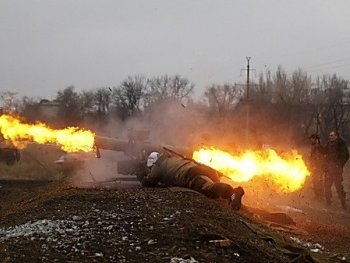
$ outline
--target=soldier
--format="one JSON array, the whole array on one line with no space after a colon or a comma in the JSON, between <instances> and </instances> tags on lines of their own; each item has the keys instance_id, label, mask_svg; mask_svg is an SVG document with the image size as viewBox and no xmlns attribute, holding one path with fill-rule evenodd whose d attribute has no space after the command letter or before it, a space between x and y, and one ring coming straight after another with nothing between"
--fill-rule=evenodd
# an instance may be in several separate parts
<instances>
[{"instance_id":1,"label":"soldier","mask_svg":"<svg viewBox=\"0 0 350 263\"><path fill-rule=\"evenodd\" d=\"M348 148L346 143L339 135L336 131L332 131L329 135L329 139L326 148L326 162L325 185L325 192L326 204L330 206L332 197L331 188L333 184L334 184L343 209L346 209L346 194L344 188L342 184L343 178L343 168L345 164L349 158L349 153Z\"/></svg>"},{"instance_id":2,"label":"soldier","mask_svg":"<svg viewBox=\"0 0 350 263\"><path fill-rule=\"evenodd\" d=\"M169 186L177 186L191 189L201 193L210 198L223 198L227 200L233 210L239 210L241 207L241 199L244 194L244 191L242 187L234 188L228 184L220 182L220 174L215 170L207 166L198 163L193 160L180 157L181 156L173 155L167 152L160 154L157 152L153 152L148 156L147 163L148 172L146 176L144 176L141 180L143 186L153 187L160 183Z\"/></svg>"},{"instance_id":3,"label":"soldier","mask_svg":"<svg viewBox=\"0 0 350 263\"><path fill-rule=\"evenodd\" d=\"M309 157L309 169L310 169L313 188L314 194L314 199L320 201L324 200L323 199L324 193L324 184L323 180L324 172L324 164L325 150L321 143L320 138L318 134L313 134L309 136L309 139L311 143L311 149Z\"/></svg>"}]
</instances>

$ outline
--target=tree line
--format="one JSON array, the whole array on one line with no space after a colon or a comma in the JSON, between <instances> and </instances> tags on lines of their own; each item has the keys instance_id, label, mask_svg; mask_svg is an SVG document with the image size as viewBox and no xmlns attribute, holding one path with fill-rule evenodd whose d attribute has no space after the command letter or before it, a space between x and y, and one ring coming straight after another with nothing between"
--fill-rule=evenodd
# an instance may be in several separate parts
<instances>
[{"instance_id":1,"label":"tree line","mask_svg":"<svg viewBox=\"0 0 350 263\"><path fill-rule=\"evenodd\" d=\"M112 119L124 122L132 118L152 118L152 113L160 105L166 106L175 105L187 111L182 113L192 120L186 122L186 126L208 126L220 136L247 136L255 139L256 144L275 139L284 140L289 143L304 143L310 133L318 133L325 139L330 130L337 130L348 142L350 138L350 129L349 125L350 111L350 94L348 85L349 81L335 75L327 75L319 76L313 79L305 71L298 69L288 75L280 65L275 72L268 71L260 74L257 81L250 83L249 98L247 94L247 88L245 84L213 84L207 87L198 98L194 98L194 91L195 85L186 78L178 75L170 76L166 75L149 78L142 76L129 76L116 87L101 87L88 91L77 92L74 86L70 86L58 91L53 101L58 105L57 119L51 120L52 124L69 125L83 125L90 122L101 125ZM10 106L21 115L29 120L40 120L39 110L41 101L34 98L23 97ZM183 115L181 121L185 122Z\"/></svg>"}]
</instances>

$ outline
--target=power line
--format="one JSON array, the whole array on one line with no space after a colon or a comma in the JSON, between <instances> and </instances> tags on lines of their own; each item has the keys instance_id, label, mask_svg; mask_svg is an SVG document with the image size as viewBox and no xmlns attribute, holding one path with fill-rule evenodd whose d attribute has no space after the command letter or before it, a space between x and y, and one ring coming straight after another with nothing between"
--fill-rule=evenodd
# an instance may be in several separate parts
<instances>
[{"instance_id":1,"label":"power line","mask_svg":"<svg viewBox=\"0 0 350 263\"><path fill-rule=\"evenodd\" d=\"M350 60L350 57L346 57L348 58L338 59L336 60L323 63L309 66L304 69L308 70L306 69L310 69L326 66L331 65L335 63L342 62ZM335 65L335 67L338 67L343 65ZM347 65L349 64L344 64Z\"/></svg>"}]
</instances>

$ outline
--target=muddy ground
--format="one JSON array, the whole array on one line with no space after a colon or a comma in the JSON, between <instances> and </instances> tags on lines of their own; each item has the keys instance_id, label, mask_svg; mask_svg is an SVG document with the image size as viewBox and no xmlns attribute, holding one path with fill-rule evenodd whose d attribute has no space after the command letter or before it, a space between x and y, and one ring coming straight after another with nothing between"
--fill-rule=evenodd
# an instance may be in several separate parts
<instances>
[{"instance_id":1,"label":"muddy ground","mask_svg":"<svg viewBox=\"0 0 350 263\"><path fill-rule=\"evenodd\" d=\"M341 209L336 197L331 208L313 200L307 192L300 192L293 195L277 196L271 194L257 198L247 189L242 210L238 212L231 211L223 200L211 200L197 193L179 188L142 188L135 182L124 182L117 180L106 183L89 182L78 187L69 180L52 181L36 180L0 180L0 262L7 262L350 262L350 213ZM350 190L346 181L346 190Z\"/></svg>"}]
</instances>

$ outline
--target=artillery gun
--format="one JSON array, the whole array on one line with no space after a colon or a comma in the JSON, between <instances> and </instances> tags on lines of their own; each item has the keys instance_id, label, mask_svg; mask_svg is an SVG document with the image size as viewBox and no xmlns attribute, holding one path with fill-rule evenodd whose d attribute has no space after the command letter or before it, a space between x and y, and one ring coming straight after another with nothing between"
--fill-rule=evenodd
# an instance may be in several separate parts
<instances>
[{"instance_id":1,"label":"artillery gun","mask_svg":"<svg viewBox=\"0 0 350 263\"><path fill-rule=\"evenodd\" d=\"M128 131L127 138L117 138L95 135L94 144L95 157L102 158L105 153L110 160L111 153L103 152L100 150L104 150L123 153L123 156L114 156L113 161L115 160L117 167L117 176L103 181L98 180L98 176L94 176L93 174L85 164L89 164L90 153L78 152L80 153L70 153L63 155L57 160L55 162L61 171L71 174L71 173L80 169L86 170L90 174L91 178L94 183L102 183L128 181L133 181L137 179L140 181L146 168L146 162L148 155L152 152L162 152L166 151L180 156L186 158L191 158L193 151L189 148L175 147L171 145L164 145L154 144L149 141L150 132L146 130L137 130L129 129Z\"/></svg>"},{"instance_id":2,"label":"artillery gun","mask_svg":"<svg viewBox=\"0 0 350 263\"><path fill-rule=\"evenodd\" d=\"M101 158L100 149L107 150L116 151L125 153L126 159L117 161L117 170L119 174L127 175L134 174L138 174L139 169L143 169L144 165L149 154L154 151L159 152L169 151L173 153L178 154L186 158L186 157L191 158L192 156L192 150L189 148L180 147L176 147L171 145L160 145L154 144L148 141L149 137L149 131L145 130L129 130L127 140L123 139L100 136L95 136L95 149L97 158Z\"/></svg>"}]
</instances>

